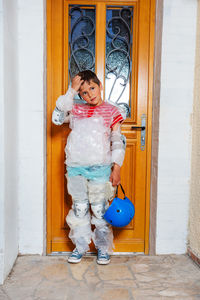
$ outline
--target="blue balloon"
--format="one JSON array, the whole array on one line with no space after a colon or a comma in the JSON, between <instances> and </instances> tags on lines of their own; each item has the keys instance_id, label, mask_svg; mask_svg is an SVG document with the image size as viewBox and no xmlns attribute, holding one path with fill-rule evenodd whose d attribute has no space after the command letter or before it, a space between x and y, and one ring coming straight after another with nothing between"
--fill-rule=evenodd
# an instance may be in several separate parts
<instances>
[{"instance_id":1,"label":"blue balloon","mask_svg":"<svg viewBox=\"0 0 200 300\"><path fill-rule=\"evenodd\" d=\"M132 202L125 196L124 200L117 197L115 197L113 201L109 207L106 211L104 215L104 219L113 226L118 227L123 227L129 224L133 218L135 214L135 208Z\"/></svg>"}]
</instances>

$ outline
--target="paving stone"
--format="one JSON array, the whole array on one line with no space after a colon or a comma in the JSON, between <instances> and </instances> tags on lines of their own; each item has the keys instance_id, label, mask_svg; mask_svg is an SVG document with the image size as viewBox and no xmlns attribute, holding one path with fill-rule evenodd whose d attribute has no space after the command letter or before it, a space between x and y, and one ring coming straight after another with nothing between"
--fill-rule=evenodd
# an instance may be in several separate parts
<instances>
[{"instance_id":1,"label":"paving stone","mask_svg":"<svg viewBox=\"0 0 200 300\"><path fill-rule=\"evenodd\" d=\"M163 290L169 286L163 286L165 285L161 282L156 280L157 281L143 282L138 282L137 285L139 288L140 289L142 290L147 289L154 289L155 291L159 291Z\"/></svg>"},{"instance_id":2,"label":"paving stone","mask_svg":"<svg viewBox=\"0 0 200 300\"><path fill-rule=\"evenodd\" d=\"M118 300L127 300L131 299L129 293L130 292L126 289L113 289L111 290L107 290L102 293L101 298L103 300L109 300L113 299Z\"/></svg>"},{"instance_id":3,"label":"paving stone","mask_svg":"<svg viewBox=\"0 0 200 300\"><path fill-rule=\"evenodd\" d=\"M67 264L67 256L22 256L18 257L13 270L5 282L0 288L0 300L97 300L111 299L130 300L153 300L159 299L163 300L167 299L176 300L200 300L200 269L185 255L174 255L148 256L139 255L137 256L112 256L111 264L104 266L96 265L96 257L92 256L88 256L84 257L81 263L75 265Z\"/></svg>"},{"instance_id":4,"label":"paving stone","mask_svg":"<svg viewBox=\"0 0 200 300\"><path fill-rule=\"evenodd\" d=\"M33 296L34 289L31 285L26 287L13 286L9 286L9 288L5 288L6 294L8 295L9 299L16 300L29 299L33 298L32 294Z\"/></svg>"},{"instance_id":5,"label":"paving stone","mask_svg":"<svg viewBox=\"0 0 200 300\"><path fill-rule=\"evenodd\" d=\"M132 290L131 288L132 295L134 299L142 299L148 297L149 297L149 300L153 298L151 297L157 297L159 296L158 292L152 289L147 289L145 290L133 288Z\"/></svg>"},{"instance_id":6,"label":"paving stone","mask_svg":"<svg viewBox=\"0 0 200 300\"><path fill-rule=\"evenodd\" d=\"M133 288L137 288L138 286L135 280L132 280L128 279L126 280L109 280L109 281L107 284L105 281L104 286L105 287L109 287L110 285L120 287Z\"/></svg>"},{"instance_id":7,"label":"paving stone","mask_svg":"<svg viewBox=\"0 0 200 300\"><path fill-rule=\"evenodd\" d=\"M168 255L163 255L147 256L142 256L141 255L133 257L133 260L131 260L132 265L133 264L137 263L144 264L168 264L173 265L174 263L174 257L172 257Z\"/></svg>"},{"instance_id":8,"label":"paving stone","mask_svg":"<svg viewBox=\"0 0 200 300\"><path fill-rule=\"evenodd\" d=\"M113 264L117 264L128 263L132 258L133 260L134 256L120 256L112 255L111 258L111 263Z\"/></svg>"},{"instance_id":9,"label":"paving stone","mask_svg":"<svg viewBox=\"0 0 200 300\"><path fill-rule=\"evenodd\" d=\"M162 274L156 274L156 277L155 275L154 277L155 273L149 272L150 273L140 274L135 274L136 279L140 282L140 281L143 282L152 282L157 280L157 277L162 278L164 278L162 277L166 275Z\"/></svg>"},{"instance_id":10,"label":"paving stone","mask_svg":"<svg viewBox=\"0 0 200 300\"><path fill-rule=\"evenodd\" d=\"M111 264L109 265L100 265L97 267L99 276L101 280L117 280L128 279L132 279L132 275L129 270L127 266L125 265L117 265Z\"/></svg>"},{"instance_id":11,"label":"paving stone","mask_svg":"<svg viewBox=\"0 0 200 300\"><path fill-rule=\"evenodd\" d=\"M84 277L88 285L88 286L92 286L98 284L100 281L99 277L97 275L96 267L95 265L91 265L85 273Z\"/></svg>"},{"instance_id":12,"label":"paving stone","mask_svg":"<svg viewBox=\"0 0 200 300\"><path fill-rule=\"evenodd\" d=\"M3 289L0 288L0 299L3 300L9 300L8 296L7 296L3 290Z\"/></svg>"},{"instance_id":13,"label":"paving stone","mask_svg":"<svg viewBox=\"0 0 200 300\"><path fill-rule=\"evenodd\" d=\"M35 290L33 294L33 299L48 300L60 300L67 299L69 290L69 287L68 289L69 284L67 281L63 282L55 282L44 280Z\"/></svg>"},{"instance_id":14,"label":"paving stone","mask_svg":"<svg viewBox=\"0 0 200 300\"><path fill-rule=\"evenodd\" d=\"M68 265L66 263L64 264L59 263L55 264L49 264L42 267L39 274L40 274L40 276L44 277L49 280L52 281L60 281L65 279L70 276L69 275Z\"/></svg>"},{"instance_id":15,"label":"paving stone","mask_svg":"<svg viewBox=\"0 0 200 300\"><path fill-rule=\"evenodd\" d=\"M168 297L152 296L148 297L150 296L144 296L138 295L140 296L136 296L135 295L134 300L175 300L175 298ZM186 299L189 300L193 300L191 299ZM180 299L178 300L182 300L184 299Z\"/></svg>"},{"instance_id":16,"label":"paving stone","mask_svg":"<svg viewBox=\"0 0 200 300\"><path fill-rule=\"evenodd\" d=\"M148 272L149 270L149 266L146 264L133 264L132 263L131 268L134 273L139 273Z\"/></svg>"},{"instance_id":17,"label":"paving stone","mask_svg":"<svg viewBox=\"0 0 200 300\"><path fill-rule=\"evenodd\" d=\"M95 289L95 287L92 289L88 288L85 284L84 286L83 283L79 281L80 285L75 289L69 289L67 299L65 300L93 300L97 299L99 300L99 293L100 291Z\"/></svg>"},{"instance_id":18,"label":"paving stone","mask_svg":"<svg viewBox=\"0 0 200 300\"><path fill-rule=\"evenodd\" d=\"M76 264L69 264L69 265L73 278L77 280L83 280L83 276L88 269L90 268L93 263L93 260L88 261L85 259L86 260L82 260L80 263Z\"/></svg>"},{"instance_id":19,"label":"paving stone","mask_svg":"<svg viewBox=\"0 0 200 300\"><path fill-rule=\"evenodd\" d=\"M186 284L177 284L175 281L174 284L169 285L168 288L168 289L173 291L177 291L179 296L181 295L184 296L188 295L193 296L197 296L199 294L200 286L200 282L197 283L199 284L194 284L188 281L188 283Z\"/></svg>"},{"instance_id":20,"label":"paving stone","mask_svg":"<svg viewBox=\"0 0 200 300\"><path fill-rule=\"evenodd\" d=\"M189 296L188 294L183 292L183 291L178 290L174 290L170 288L167 289L159 292L160 297L161 296L166 296L170 297L181 296Z\"/></svg>"}]
</instances>

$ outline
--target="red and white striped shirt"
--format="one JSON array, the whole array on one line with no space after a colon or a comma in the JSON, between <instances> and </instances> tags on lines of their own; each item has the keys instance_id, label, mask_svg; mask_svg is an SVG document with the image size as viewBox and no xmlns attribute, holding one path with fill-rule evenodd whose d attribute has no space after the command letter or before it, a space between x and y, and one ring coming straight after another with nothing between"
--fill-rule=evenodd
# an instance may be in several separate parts
<instances>
[{"instance_id":1,"label":"red and white striped shirt","mask_svg":"<svg viewBox=\"0 0 200 300\"><path fill-rule=\"evenodd\" d=\"M99 116L103 117L104 121L104 125L111 128L116 124L123 121L124 120L118 108L111 104L107 102L104 102L98 106L92 106L85 104L74 104L71 112L74 117L83 118L87 118Z\"/></svg>"}]
</instances>

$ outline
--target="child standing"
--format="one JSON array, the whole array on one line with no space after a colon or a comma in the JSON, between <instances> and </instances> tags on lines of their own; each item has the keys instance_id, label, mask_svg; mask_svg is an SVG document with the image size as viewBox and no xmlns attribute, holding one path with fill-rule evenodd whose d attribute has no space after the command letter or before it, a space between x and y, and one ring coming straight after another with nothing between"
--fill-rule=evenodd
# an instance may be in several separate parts
<instances>
[{"instance_id":1,"label":"child standing","mask_svg":"<svg viewBox=\"0 0 200 300\"><path fill-rule=\"evenodd\" d=\"M67 182L68 191L72 198L72 208L66 218L66 221L70 228L69 236L76 247L67 260L71 263L76 263L80 262L82 257L89 249L89 245L92 239L98 251L97 264L108 264L110 261L109 251L111 251L113 246L113 240L112 227L102 218L108 205L108 200L113 194L113 187L120 183L120 169L123 162L125 151L125 142L120 129L121 123L125 118L124 112L117 107L109 103L103 101L101 95L102 85L94 72L87 70L78 73L72 80L72 84L65 95L59 97L56 103L56 107L53 113L52 118L53 124L60 125L66 122L70 122L71 133L68 137L66 148ZM87 104L75 104L73 99L78 93ZM95 224L95 229L92 233L91 224ZM91 206L92 218L90 214L89 205Z\"/></svg>"}]
</instances>

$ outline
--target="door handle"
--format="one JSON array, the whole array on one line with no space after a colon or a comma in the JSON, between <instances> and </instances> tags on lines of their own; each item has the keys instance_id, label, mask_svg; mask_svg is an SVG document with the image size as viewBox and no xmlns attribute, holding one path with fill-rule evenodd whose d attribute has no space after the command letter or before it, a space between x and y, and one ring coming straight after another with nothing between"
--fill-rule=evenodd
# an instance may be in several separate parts
<instances>
[{"instance_id":1,"label":"door handle","mask_svg":"<svg viewBox=\"0 0 200 300\"><path fill-rule=\"evenodd\" d=\"M146 116L144 113L141 117L141 126L132 126L131 129L133 130L140 129L141 131L141 143L140 147L143 152L145 149L145 144L146 128Z\"/></svg>"},{"instance_id":2,"label":"door handle","mask_svg":"<svg viewBox=\"0 0 200 300\"><path fill-rule=\"evenodd\" d=\"M145 126L133 126L130 128L134 130L137 129L145 130Z\"/></svg>"}]
</instances>

